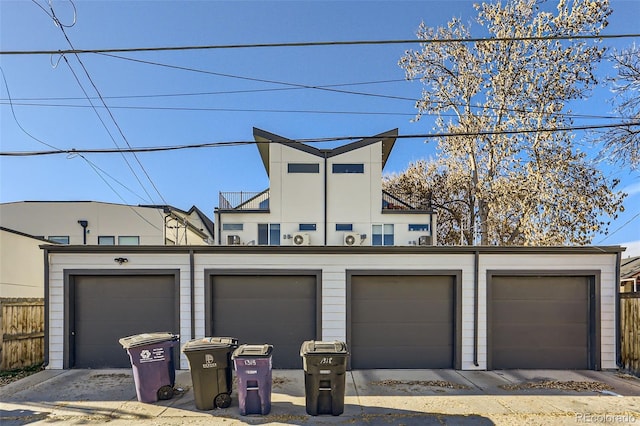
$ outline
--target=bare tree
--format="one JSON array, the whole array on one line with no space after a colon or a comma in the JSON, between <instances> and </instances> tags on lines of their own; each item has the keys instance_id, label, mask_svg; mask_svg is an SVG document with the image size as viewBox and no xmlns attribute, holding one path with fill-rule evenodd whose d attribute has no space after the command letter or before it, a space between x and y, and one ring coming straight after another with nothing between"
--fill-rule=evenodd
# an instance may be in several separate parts
<instances>
[{"instance_id":1,"label":"bare tree","mask_svg":"<svg viewBox=\"0 0 640 426\"><path fill-rule=\"evenodd\" d=\"M613 101L616 113L620 114L622 121L630 125L626 126L613 128L604 133L599 139L604 142L604 156L611 161L619 163L624 166L628 166L635 170L640 168L640 114L640 49L634 44L630 47L621 51L614 51L610 57L618 74L609 80L614 84L612 90L614 94Z\"/></svg>"},{"instance_id":2,"label":"bare tree","mask_svg":"<svg viewBox=\"0 0 640 426\"><path fill-rule=\"evenodd\" d=\"M585 97L596 82L594 67L605 51L596 40L567 40L570 35L598 35L611 11L607 0L558 2L555 13L542 10L538 0L510 0L505 2L476 4L478 22L494 41L459 42L471 38L471 31L459 19L453 18L445 27L431 28L421 24L416 35L424 41L419 51L407 50L399 62L408 79L419 79L423 84L422 98L417 102L417 119L426 114L436 115L436 130L448 135L438 140L438 159L432 164L418 165L430 173L423 177L434 195L434 203L441 205L441 218L451 215L449 224L440 219L444 235L438 235L445 244L457 244L462 234L464 244L536 245L585 244L606 225L600 218L620 211L623 194L612 192L616 182L609 182L574 145L572 132L557 130L570 127L572 123L566 111L567 102ZM402 187L398 180L411 179L418 174L410 169L406 173L386 179L387 188Z\"/></svg>"}]
</instances>

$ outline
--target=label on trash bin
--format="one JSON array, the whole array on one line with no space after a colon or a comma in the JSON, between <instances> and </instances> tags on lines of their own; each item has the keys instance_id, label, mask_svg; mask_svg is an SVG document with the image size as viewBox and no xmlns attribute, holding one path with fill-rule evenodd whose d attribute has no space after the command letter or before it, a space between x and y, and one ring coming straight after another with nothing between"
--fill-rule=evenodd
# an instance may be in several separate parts
<instances>
[{"instance_id":1,"label":"label on trash bin","mask_svg":"<svg viewBox=\"0 0 640 426\"><path fill-rule=\"evenodd\" d=\"M213 355L209 354L205 354L205 363L201 366L206 369L209 368L213 368L217 367L217 364Z\"/></svg>"},{"instance_id":2,"label":"label on trash bin","mask_svg":"<svg viewBox=\"0 0 640 426\"><path fill-rule=\"evenodd\" d=\"M145 363L156 362L165 360L165 352L163 346L158 348L154 348L150 350L149 349L145 349L140 352L140 363Z\"/></svg>"},{"instance_id":3,"label":"label on trash bin","mask_svg":"<svg viewBox=\"0 0 640 426\"><path fill-rule=\"evenodd\" d=\"M331 374L331 370L320 370L319 373L322 374Z\"/></svg>"}]
</instances>

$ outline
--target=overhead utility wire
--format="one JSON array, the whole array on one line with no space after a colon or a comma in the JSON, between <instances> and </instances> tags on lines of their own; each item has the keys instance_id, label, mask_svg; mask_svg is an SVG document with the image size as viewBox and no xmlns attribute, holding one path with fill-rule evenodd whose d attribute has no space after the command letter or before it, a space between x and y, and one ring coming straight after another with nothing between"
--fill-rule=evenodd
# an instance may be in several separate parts
<instances>
[{"instance_id":1,"label":"overhead utility wire","mask_svg":"<svg viewBox=\"0 0 640 426\"><path fill-rule=\"evenodd\" d=\"M128 187L92 162L84 155L77 153L77 156L84 160L105 184L126 204L128 204L118 191L108 182L102 174L106 175L125 189L142 200L145 200ZM11 93L2 67L0 67L0 73L3 79L9 100L10 107L14 121L21 131L30 138L39 143L46 146L59 151L63 150L38 138L33 135L24 128L18 119L13 106L11 103ZM136 211L132 209L136 215L137 215L152 226L157 226L150 222ZM76 155L75 154L71 156L71 158Z\"/></svg>"},{"instance_id":2,"label":"overhead utility wire","mask_svg":"<svg viewBox=\"0 0 640 426\"><path fill-rule=\"evenodd\" d=\"M171 93L159 94L137 95L103 96L104 99L126 99L149 98L174 97L206 96L213 95L221 95L247 93L253 93L279 91L297 90L306 89L305 87L277 87L279 88L256 89L232 90L225 91L203 92ZM312 86L313 87L326 88L352 86L403 82L410 81L405 79L393 79L386 80L362 82ZM87 98L81 97L23 97L12 99L15 101L47 101L70 100L84 100ZM5 100L0 98L0 102Z\"/></svg>"},{"instance_id":3,"label":"overhead utility wire","mask_svg":"<svg viewBox=\"0 0 640 426\"><path fill-rule=\"evenodd\" d=\"M15 152L0 152L0 156L36 156L62 154L91 153L96 154L104 154L124 152L155 152L202 148L210 148L228 146L248 145L268 143L316 143L368 139L375 138L370 136L347 136L301 139L280 139L263 142L253 141L240 141L218 142L170 146L148 147L140 147L120 150L108 149L74 149L50 151ZM397 135L392 138L399 139L427 139L449 137L464 137L542 133L548 133L583 130L636 126L640 126L640 121L635 122L597 125L573 126L569 127L549 129L543 128L534 129L495 131L463 132L458 133L450 132L423 134Z\"/></svg>"},{"instance_id":4,"label":"overhead utility wire","mask_svg":"<svg viewBox=\"0 0 640 426\"><path fill-rule=\"evenodd\" d=\"M83 62L78 54L75 54L76 58L84 71L87 78L93 87L98 96L115 126L118 130L121 136L129 148L132 148L129 142L106 103L102 97L101 93L95 84ZM67 34L63 25L61 25L59 20L56 15L52 5L50 4L51 17L56 25L58 25L69 46L74 50L74 47ZM132 152L135 159L140 167L155 190L165 204L168 204L158 189L142 164L135 154L135 152ZM149 195L135 173L132 168L134 175L138 180L145 191Z\"/></svg>"},{"instance_id":5,"label":"overhead utility wire","mask_svg":"<svg viewBox=\"0 0 640 426\"><path fill-rule=\"evenodd\" d=\"M313 89L339 93L352 94L375 97L380 97L388 99L394 99L416 101L412 98L400 97L388 95L382 95L369 93L344 90L323 86L318 86L301 84L286 82L275 80L263 79L216 72L160 63L156 62L137 59L117 55L107 54L101 54L101 55L134 62L163 67L181 70L212 75L236 79L266 83L282 85L300 89Z\"/></svg>"},{"instance_id":6,"label":"overhead utility wire","mask_svg":"<svg viewBox=\"0 0 640 426\"><path fill-rule=\"evenodd\" d=\"M421 39L387 40L331 41L309 42L258 43L247 44L181 46L118 48L90 49L80 49L62 50L0 51L0 55L80 54L91 53L116 53L137 52L201 50L224 49L259 48L290 47L344 46L353 45L379 45L429 43L462 43L485 42L526 41L573 40L635 38L640 37L640 34L614 34L610 35L587 35L553 36L516 37L496 38L473 38L439 39L419 40Z\"/></svg>"},{"instance_id":7,"label":"overhead utility wire","mask_svg":"<svg viewBox=\"0 0 640 426\"><path fill-rule=\"evenodd\" d=\"M108 108L115 109L146 110L157 111L206 111L250 113L254 112L269 113L292 113L315 114L367 115L406 116L410 116L415 117L415 113L396 112L386 111L377 112L373 111L344 111L336 110L332 111L322 110L294 110L272 109L221 108L211 107L174 107L152 106L134 106L128 105L116 106L112 105ZM14 101L13 105L33 107L76 108L91 108L91 105L68 104L40 103L19 102ZM633 117L628 117L582 114L571 114L559 113L555 115L566 117L581 119L604 119L608 120L624 118L629 119L633 119ZM437 114L440 116L457 117L455 114ZM0 105L5 105L10 103L0 99ZM431 116L435 114L422 114L425 116ZM87 98L70 98L73 100ZM528 112L521 109L519 112ZM99 106L95 108L103 108Z\"/></svg>"},{"instance_id":8,"label":"overhead utility wire","mask_svg":"<svg viewBox=\"0 0 640 426\"><path fill-rule=\"evenodd\" d=\"M334 89L334 87L349 85L356 85L359 83L331 85L308 85L243 76L222 73L194 68L143 60L135 59L117 55L103 54L104 56L146 64L192 72L212 75L230 78L290 86L285 88L259 89L254 90L257 92L261 91L284 90L309 89L322 90L346 94L366 96L409 101L418 103L419 99L389 95L385 95L372 93ZM519 109L512 109L510 108L506 111L523 113L536 112ZM502 110L502 108L492 107L470 106L474 109L480 109L485 108L489 109ZM583 115L575 114L559 114L566 117L580 117ZM388 82L415 81L413 80L401 79L403 80L389 80L380 82ZM593 118L610 118L608 117L603 117L593 116ZM238 91L242 94L250 91ZM360 84L371 84L366 82ZM464 105L455 105L459 107ZM611 117L615 119L620 117Z\"/></svg>"}]
</instances>

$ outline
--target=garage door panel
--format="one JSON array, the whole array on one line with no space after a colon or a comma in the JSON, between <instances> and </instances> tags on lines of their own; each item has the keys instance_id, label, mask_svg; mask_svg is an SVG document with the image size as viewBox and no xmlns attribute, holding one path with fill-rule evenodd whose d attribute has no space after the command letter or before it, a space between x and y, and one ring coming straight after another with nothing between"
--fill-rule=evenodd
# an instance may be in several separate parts
<instances>
[{"instance_id":1,"label":"garage door panel","mask_svg":"<svg viewBox=\"0 0 640 426\"><path fill-rule=\"evenodd\" d=\"M493 276L490 285L490 298L491 368L561 368L584 369L589 368L589 340L590 318L589 295L590 288L588 276Z\"/></svg>"},{"instance_id":2,"label":"garage door panel","mask_svg":"<svg viewBox=\"0 0 640 426\"><path fill-rule=\"evenodd\" d=\"M523 363L535 364L537 369L575 369L576 360L581 360L585 365L588 361L587 357L584 351L571 347L556 347L551 348L545 347L527 349L517 348L509 348L509 352L500 352L494 355L494 362L498 363L504 369L518 369L522 368Z\"/></svg>"},{"instance_id":3,"label":"garage door panel","mask_svg":"<svg viewBox=\"0 0 640 426\"><path fill-rule=\"evenodd\" d=\"M351 276L350 314L350 338L352 368L451 368L453 364L454 340L454 280L452 276L390 275L381 276Z\"/></svg>"},{"instance_id":4,"label":"garage door panel","mask_svg":"<svg viewBox=\"0 0 640 426\"><path fill-rule=\"evenodd\" d=\"M316 318L317 302L316 297L317 279L315 275L304 276L282 275L216 275L211 278L211 298L209 305L211 316L211 334L217 336L230 336L238 338L240 343L255 344L267 343L274 346L273 357L273 368L301 368L302 362L299 353L301 343L306 340L316 339Z\"/></svg>"},{"instance_id":5,"label":"garage door panel","mask_svg":"<svg viewBox=\"0 0 640 426\"><path fill-rule=\"evenodd\" d=\"M533 321L537 321L543 323L558 323L558 321L576 321L577 318L582 323L587 322L587 317L580 317L584 314L585 300L579 301L574 300L568 301L542 301L538 300L532 301L518 300L506 301L494 302L493 307L494 316L509 318L510 316L512 322L518 322L529 323Z\"/></svg>"},{"instance_id":6,"label":"garage door panel","mask_svg":"<svg viewBox=\"0 0 640 426\"><path fill-rule=\"evenodd\" d=\"M424 368L424 365L430 365L430 368L451 368L451 359L447 354L448 348L431 347L428 351L426 347L424 352L416 351L415 346L393 346L385 345L383 346L364 346L360 352L351 354L352 365L357 365L359 369L372 369L381 368L380 365L384 365L384 368L395 369L417 369Z\"/></svg>"},{"instance_id":7,"label":"garage door panel","mask_svg":"<svg viewBox=\"0 0 640 426\"><path fill-rule=\"evenodd\" d=\"M573 277L519 276L517 277L495 277L492 279L500 285L494 287L492 296L493 300L498 300L502 299L511 300L549 300L553 301L560 300L585 300L588 293L584 287L585 281L585 277ZM552 289L552 291L541 291L541 288L548 289Z\"/></svg>"},{"instance_id":8,"label":"garage door panel","mask_svg":"<svg viewBox=\"0 0 640 426\"><path fill-rule=\"evenodd\" d=\"M584 324L561 324L549 329L545 328L537 329L532 330L528 325L503 325L494 329L494 345L501 347L517 347L517 346L534 348L541 346L549 347L570 345L579 346L585 342L586 334Z\"/></svg>"},{"instance_id":9,"label":"garage door panel","mask_svg":"<svg viewBox=\"0 0 640 426\"><path fill-rule=\"evenodd\" d=\"M358 300L358 303L351 309L355 319L358 318L365 322L375 322L384 317L386 321L393 322L432 321L436 321L440 318L446 317L451 314L451 299L435 303L431 300L415 300L415 295L412 300L396 303L392 303L395 301L378 301ZM393 316L386 316L388 312L393 312Z\"/></svg>"},{"instance_id":10,"label":"garage door panel","mask_svg":"<svg viewBox=\"0 0 640 426\"><path fill-rule=\"evenodd\" d=\"M71 367L82 368L126 368L131 366L126 352L118 342L121 337L147 332L162 331L176 332L177 321L176 284L174 275L156 276L77 276L73 278L73 312L74 322L72 326L75 333L71 349L74 354L75 363Z\"/></svg>"}]
</instances>

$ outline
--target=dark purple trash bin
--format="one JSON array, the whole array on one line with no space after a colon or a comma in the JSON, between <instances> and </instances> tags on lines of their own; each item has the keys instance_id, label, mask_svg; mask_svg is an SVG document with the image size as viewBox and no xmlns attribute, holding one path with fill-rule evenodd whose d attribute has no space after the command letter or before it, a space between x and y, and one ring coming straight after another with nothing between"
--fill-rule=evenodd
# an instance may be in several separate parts
<instances>
[{"instance_id":1,"label":"dark purple trash bin","mask_svg":"<svg viewBox=\"0 0 640 426\"><path fill-rule=\"evenodd\" d=\"M265 344L263 345L241 345L233 352L232 357L238 381L238 394L240 415L259 414L265 415L270 412L271 408L272 370L272 360L271 353L273 349L272 345Z\"/></svg>"},{"instance_id":2,"label":"dark purple trash bin","mask_svg":"<svg viewBox=\"0 0 640 426\"><path fill-rule=\"evenodd\" d=\"M178 344L179 336L168 332L155 332L130 336L119 339L120 344L127 350L131 362L138 401L148 403L172 398L174 393L175 375L173 348Z\"/></svg>"}]
</instances>

